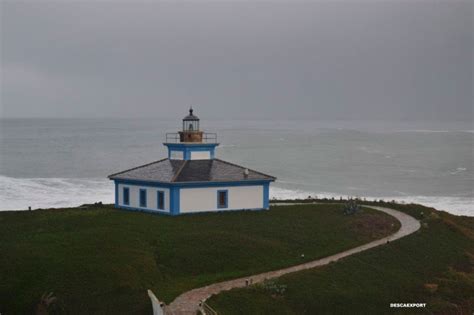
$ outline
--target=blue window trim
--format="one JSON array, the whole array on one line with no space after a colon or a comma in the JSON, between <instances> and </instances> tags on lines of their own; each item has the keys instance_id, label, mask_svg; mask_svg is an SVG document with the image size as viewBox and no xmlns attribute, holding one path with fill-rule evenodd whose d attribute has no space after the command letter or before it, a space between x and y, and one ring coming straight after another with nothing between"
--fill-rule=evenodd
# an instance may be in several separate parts
<instances>
[{"instance_id":1,"label":"blue window trim","mask_svg":"<svg viewBox=\"0 0 474 315\"><path fill-rule=\"evenodd\" d=\"M228 208L228 190L217 190L217 208L219 209ZM220 202L220 198L219 198L221 193L225 193L225 205L221 205Z\"/></svg>"},{"instance_id":2,"label":"blue window trim","mask_svg":"<svg viewBox=\"0 0 474 315\"><path fill-rule=\"evenodd\" d=\"M164 210L165 206L165 195L164 191L160 190L158 190L157 193L157 209L162 210ZM160 208L160 203L162 204Z\"/></svg>"},{"instance_id":3,"label":"blue window trim","mask_svg":"<svg viewBox=\"0 0 474 315\"><path fill-rule=\"evenodd\" d=\"M147 190L145 189L140 189L139 192L139 206L142 207L147 207ZM142 199L142 194L143 192L144 199Z\"/></svg>"},{"instance_id":4,"label":"blue window trim","mask_svg":"<svg viewBox=\"0 0 474 315\"><path fill-rule=\"evenodd\" d=\"M123 187L123 197L122 195L123 201L123 205L129 205L130 203L130 191L129 187Z\"/></svg>"}]
</instances>

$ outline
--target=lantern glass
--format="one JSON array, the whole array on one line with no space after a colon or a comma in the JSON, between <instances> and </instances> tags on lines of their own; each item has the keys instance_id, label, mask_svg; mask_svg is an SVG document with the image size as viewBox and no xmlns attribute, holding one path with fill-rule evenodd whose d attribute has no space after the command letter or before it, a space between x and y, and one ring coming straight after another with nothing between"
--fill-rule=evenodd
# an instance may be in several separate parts
<instances>
[{"instance_id":1,"label":"lantern glass","mask_svg":"<svg viewBox=\"0 0 474 315\"><path fill-rule=\"evenodd\" d=\"M184 121L183 122L183 131L199 131L199 120L186 120Z\"/></svg>"}]
</instances>

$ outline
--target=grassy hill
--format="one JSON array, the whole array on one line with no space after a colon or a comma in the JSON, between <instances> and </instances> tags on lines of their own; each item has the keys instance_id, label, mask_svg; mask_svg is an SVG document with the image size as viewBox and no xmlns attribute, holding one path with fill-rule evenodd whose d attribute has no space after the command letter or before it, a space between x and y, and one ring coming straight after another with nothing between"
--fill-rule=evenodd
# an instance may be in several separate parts
<instances>
[{"instance_id":1,"label":"grassy hill","mask_svg":"<svg viewBox=\"0 0 474 315\"><path fill-rule=\"evenodd\" d=\"M393 205L389 207L397 208L422 220L422 229L416 233L394 242L344 259L338 262L324 267L286 275L275 281L245 289L236 289L213 297L207 302L221 314L411 314L415 313L436 314L471 314L474 310L474 218L455 216L418 205ZM427 303L426 308L420 309L398 309L389 307L390 303L415 302Z\"/></svg>"},{"instance_id":2,"label":"grassy hill","mask_svg":"<svg viewBox=\"0 0 474 315\"><path fill-rule=\"evenodd\" d=\"M191 215L171 217L116 210L110 206L11 212L0 212L0 314L30 314L43 293L52 291L58 299L50 314L151 314L151 306L145 290L152 289L158 297L168 303L181 293L193 288L220 281L288 266L330 255L387 235L399 228L398 221L385 214L367 209L351 216L344 215L341 205L327 205L279 206L263 212L237 212ZM225 304L217 303L219 308L226 309Z\"/></svg>"}]
</instances>

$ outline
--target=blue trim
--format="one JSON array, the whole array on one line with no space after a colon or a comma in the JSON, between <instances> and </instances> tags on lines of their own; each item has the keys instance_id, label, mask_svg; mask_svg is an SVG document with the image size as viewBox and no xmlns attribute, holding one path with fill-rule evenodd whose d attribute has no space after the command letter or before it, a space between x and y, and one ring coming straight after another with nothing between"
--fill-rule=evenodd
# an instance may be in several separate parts
<instances>
[{"instance_id":1,"label":"blue trim","mask_svg":"<svg viewBox=\"0 0 474 315\"><path fill-rule=\"evenodd\" d=\"M180 188L178 187L171 187L170 190L170 213L173 215L178 215L180 211Z\"/></svg>"},{"instance_id":2,"label":"blue trim","mask_svg":"<svg viewBox=\"0 0 474 315\"><path fill-rule=\"evenodd\" d=\"M264 183L263 186L263 206L265 209L269 209L269 188L270 184L268 183Z\"/></svg>"},{"instance_id":3,"label":"blue trim","mask_svg":"<svg viewBox=\"0 0 474 315\"><path fill-rule=\"evenodd\" d=\"M139 207L147 208L147 190L145 189L139 189Z\"/></svg>"},{"instance_id":4,"label":"blue trim","mask_svg":"<svg viewBox=\"0 0 474 315\"><path fill-rule=\"evenodd\" d=\"M143 212L157 214L172 215L167 211L158 210L152 209L145 209L132 207L119 205L117 208L126 210L130 210L139 212Z\"/></svg>"},{"instance_id":5,"label":"blue trim","mask_svg":"<svg viewBox=\"0 0 474 315\"><path fill-rule=\"evenodd\" d=\"M165 206L165 196L164 191L160 190L158 190L157 193L157 209L162 210L164 210ZM161 207L160 205L161 203Z\"/></svg>"},{"instance_id":6,"label":"blue trim","mask_svg":"<svg viewBox=\"0 0 474 315\"><path fill-rule=\"evenodd\" d=\"M130 191L129 187L123 187L123 205L129 205L130 203Z\"/></svg>"},{"instance_id":7,"label":"blue trim","mask_svg":"<svg viewBox=\"0 0 474 315\"><path fill-rule=\"evenodd\" d=\"M189 188L187 187L209 187L230 186L257 186L261 185L266 182L270 182L269 181L257 180L256 181L248 180L249 181L245 181L223 182L186 182L172 183L172 185Z\"/></svg>"},{"instance_id":8,"label":"blue trim","mask_svg":"<svg viewBox=\"0 0 474 315\"><path fill-rule=\"evenodd\" d=\"M197 215L201 214L220 213L218 214L229 212L248 211L266 211L269 209L259 208L250 208L248 209L232 209L212 210L205 210L193 211L182 213L179 214L182 215Z\"/></svg>"},{"instance_id":9,"label":"blue trim","mask_svg":"<svg viewBox=\"0 0 474 315\"><path fill-rule=\"evenodd\" d=\"M228 208L228 190L217 190L217 208L219 209ZM225 195L225 204L223 205L220 204L220 198L221 193L224 193Z\"/></svg>"},{"instance_id":10,"label":"blue trim","mask_svg":"<svg viewBox=\"0 0 474 315\"><path fill-rule=\"evenodd\" d=\"M116 181L114 181L115 187L115 207L117 208L119 205L118 197L119 195L118 186L118 182Z\"/></svg>"},{"instance_id":11,"label":"blue trim","mask_svg":"<svg viewBox=\"0 0 474 315\"><path fill-rule=\"evenodd\" d=\"M115 183L146 186L149 187L163 187L167 188L178 187L208 187L231 186L253 186L260 185L274 181L275 180L248 180L244 181L218 182L219 181L213 182L156 182L136 180L124 179L114 179Z\"/></svg>"},{"instance_id":12,"label":"blue trim","mask_svg":"<svg viewBox=\"0 0 474 315\"><path fill-rule=\"evenodd\" d=\"M202 148L206 147L207 148L214 148L220 144L218 143L199 143L195 142L197 143L163 143L165 146L175 148L191 147L196 148L202 147Z\"/></svg>"},{"instance_id":13,"label":"blue trim","mask_svg":"<svg viewBox=\"0 0 474 315\"><path fill-rule=\"evenodd\" d=\"M215 147L219 145L218 143L163 143L168 149L168 158L171 159L171 151L178 151L183 152L183 160L191 160L191 152L210 152L210 158L213 159L215 155Z\"/></svg>"},{"instance_id":14,"label":"blue trim","mask_svg":"<svg viewBox=\"0 0 474 315\"><path fill-rule=\"evenodd\" d=\"M259 208L251 208L249 209L237 209L215 210L201 211L182 213L178 215L195 215L204 214L217 213L221 214L227 212L248 211L265 211L269 209ZM145 209L123 206L119 206L116 208L125 210L130 211L142 212L147 213L159 215L164 215L173 216L175 215L167 211L156 210L150 209Z\"/></svg>"}]
</instances>

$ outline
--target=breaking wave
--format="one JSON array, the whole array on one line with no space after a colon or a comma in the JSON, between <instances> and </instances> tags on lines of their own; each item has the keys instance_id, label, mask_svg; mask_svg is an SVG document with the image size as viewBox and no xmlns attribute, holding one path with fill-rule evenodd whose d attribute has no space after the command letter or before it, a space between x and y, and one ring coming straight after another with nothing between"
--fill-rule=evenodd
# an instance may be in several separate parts
<instances>
[{"instance_id":1,"label":"breaking wave","mask_svg":"<svg viewBox=\"0 0 474 315\"><path fill-rule=\"evenodd\" d=\"M114 187L112 182L106 179L57 178L14 178L0 175L0 210L22 210L26 209L30 206L34 209L42 208L65 207L71 207L78 206L85 203L91 203L101 201L105 203L112 203L114 199Z\"/></svg>"},{"instance_id":2,"label":"breaking wave","mask_svg":"<svg viewBox=\"0 0 474 315\"><path fill-rule=\"evenodd\" d=\"M101 202L114 203L114 184L106 178L14 178L0 175L0 210L26 210L30 205L32 209L45 208L73 207L88 203ZM366 196L358 196L370 200L376 199L393 200L408 203L418 203L459 215L474 216L474 196L468 197L422 196L386 196L382 197ZM328 192L313 192L296 189L288 189L272 185L270 192L270 199L303 199L310 197L339 199L342 195ZM341 197L348 198L347 194Z\"/></svg>"},{"instance_id":3,"label":"breaking wave","mask_svg":"<svg viewBox=\"0 0 474 315\"><path fill-rule=\"evenodd\" d=\"M295 190L276 187L272 187L270 191L270 199L304 199L310 196L314 198L333 198L337 199L341 198L356 197L364 198L368 200L378 200L382 199L386 201L390 201L394 200L400 203L416 203L435 208L439 210L443 210L456 215L474 216L474 196L468 197L435 196L411 196L407 195L399 196L353 196L355 195L350 196L327 192L313 192L301 190Z\"/></svg>"}]
</instances>

